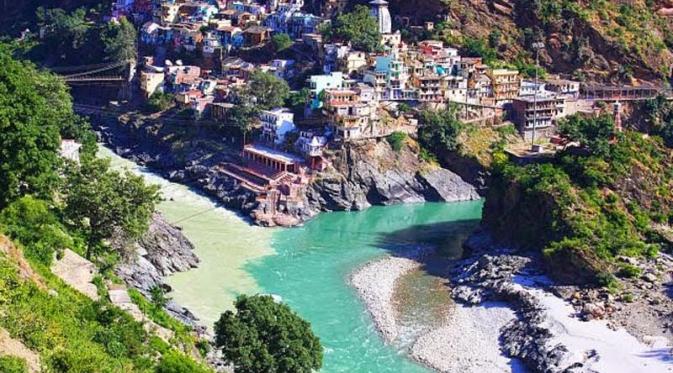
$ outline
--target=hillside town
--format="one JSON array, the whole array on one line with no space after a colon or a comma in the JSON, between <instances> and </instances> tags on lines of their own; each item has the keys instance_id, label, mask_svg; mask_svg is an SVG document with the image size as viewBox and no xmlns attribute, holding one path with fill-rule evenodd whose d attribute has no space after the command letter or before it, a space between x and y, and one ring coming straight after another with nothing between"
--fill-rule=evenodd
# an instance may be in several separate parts
<instances>
[{"instance_id":1,"label":"hillside town","mask_svg":"<svg viewBox=\"0 0 673 373\"><path fill-rule=\"evenodd\" d=\"M489 126L514 125L526 146L511 149L516 157L536 156L564 142L555 135L556 120L578 113L593 114L609 110L620 124L621 102L655 97L663 92L661 88L645 83L637 86L589 84L559 76L533 74L529 76L506 66L489 66L479 57L461 55L459 49L438 40L422 40L408 44L392 26L409 20L392 18L386 0L374 0L369 3L369 14L376 19L380 36L379 45L373 51L363 51L344 41L324 40L324 30L331 20L304 11L304 0L234 1L179 1L119 0L114 3L111 23L125 16L140 25L138 76L141 99L148 100L157 95L168 95L176 107L193 119L229 123L235 106L242 105L236 92L248 85L252 74L260 71L287 81L294 92L304 96L299 108L275 107L263 110L249 121L254 135L244 141L240 162L222 164L217 168L257 195L273 217L278 209L291 210L299 190L308 184L315 175L329 166L330 158L325 152L353 142L383 139L395 133L416 134L419 125L418 114L422 109L453 109L461 123ZM433 32L433 21L407 28L422 36ZM277 36L287 39L285 58L280 58L273 48ZM167 56L183 56L172 60Z\"/></svg>"}]
</instances>

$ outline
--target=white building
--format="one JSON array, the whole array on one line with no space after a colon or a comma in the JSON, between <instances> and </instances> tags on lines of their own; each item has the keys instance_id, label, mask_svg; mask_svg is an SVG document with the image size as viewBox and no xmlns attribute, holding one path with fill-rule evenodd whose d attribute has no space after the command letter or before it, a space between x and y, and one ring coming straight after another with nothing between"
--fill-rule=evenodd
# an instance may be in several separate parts
<instances>
[{"instance_id":1,"label":"white building","mask_svg":"<svg viewBox=\"0 0 673 373\"><path fill-rule=\"evenodd\" d=\"M377 19L379 30L381 34L392 34L392 21L390 13L388 9L388 2L383 0L374 0L370 2L371 8L371 15Z\"/></svg>"},{"instance_id":2,"label":"white building","mask_svg":"<svg viewBox=\"0 0 673 373\"><path fill-rule=\"evenodd\" d=\"M294 114L285 108L278 108L273 110L266 110L261 112L260 118L263 128L263 138L268 141L277 144L284 143L286 134L296 129L294 122Z\"/></svg>"}]
</instances>

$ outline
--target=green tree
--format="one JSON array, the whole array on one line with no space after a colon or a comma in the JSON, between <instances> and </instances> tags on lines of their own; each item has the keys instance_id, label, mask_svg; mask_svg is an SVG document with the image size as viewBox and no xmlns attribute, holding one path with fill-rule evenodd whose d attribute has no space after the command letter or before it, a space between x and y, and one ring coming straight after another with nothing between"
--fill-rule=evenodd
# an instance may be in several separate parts
<instances>
[{"instance_id":1,"label":"green tree","mask_svg":"<svg viewBox=\"0 0 673 373\"><path fill-rule=\"evenodd\" d=\"M39 72L31 65L13 60L7 46L0 45L0 112L0 209L25 194L33 194L40 198L49 199L58 181L58 171L61 162L58 156L58 151L60 144L60 132L62 124L72 120L72 111L65 86L53 76Z\"/></svg>"},{"instance_id":2,"label":"green tree","mask_svg":"<svg viewBox=\"0 0 673 373\"><path fill-rule=\"evenodd\" d=\"M491 47L482 39L468 37L464 39L463 44L464 53L469 56L474 57L481 57L485 64L489 64L495 63L498 57L495 49Z\"/></svg>"},{"instance_id":3,"label":"green tree","mask_svg":"<svg viewBox=\"0 0 673 373\"><path fill-rule=\"evenodd\" d=\"M37 11L37 21L44 33L44 41L42 44L46 54L46 58L54 59L59 63L72 63L76 64L82 61L82 57L90 56L92 51L90 50L85 54L81 53L85 47L92 45L91 41L94 36L92 32L92 25L86 18L87 13L86 9L82 8L77 9L69 13L60 8L48 9L41 7Z\"/></svg>"},{"instance_id":4,"label":"green tree","mask_svg":"<svg viewBox=\"0 0 673 373\"><path fill-rule=\"evenodd\" d=\"M113 61L135 61L137 58L137 33L134 26L125 18L121 18L120 23L110 22L109 21L101 33L101 38L107 58Z\"/></svg>"},{"instance_id":5,"label":"green tree","mask_svg":"<svg viewBox=\"0 0 673 373\"><path fill-rule=\"evenodd\" d=\"M167 110L173 105L174 99L174 95L169 93L157 92L152 94L148 100L145 104L145 110L151 113L155 113Z\"/></svg>"},{"instance_id":6,"label":"green tree","mask_svg":"<svg viewBox=\"0 0 673 373\"><path fill-rule=\"evenodd\" d=\"M461 122L457 118L456 108L452 106L448 109L436 111L432 110L423 110L420 117L421 121L418 131L419 140L423 146L435 153L441 153L445 151L453 151L457 149L459 144L457 138L460 133L462 126Z\"/></svg>"},{"instance_id":7,"label":"green tree","mask_svg":"<svg viewBox=\"0 0 673 373\"><path fill-rule=\"evenodd\" d=\"M66 201L65 213L75 226L85 232L87 237L87 249L86 256L91 259L102 248L103 240L108 239L115 235L122 235L130 239L137 238L146 231L150 218L159 199L158 187L146 185L142 177L134 175L129 172L122 174L109 170L109 161L100 159L93 159L79 166L71 165L68 169L66 181L63 192L66 196Z\"/></svg>"},{"instance_id":8,"label":"green tree","mask_svg":"<svg viewBox=\"0 0 673 373\"><path fill-rule=\"evenodd\" d=\"M273 36L272 39L273 45L276 52L279 52L287 49L291 47L293 43L293 42L289 35L285 33L281 33Z\"/></svg>"},{"instance_id":9,"label":"green tree","mask_svg":"<svg viewBox=\"0 0 673 373\"><path fill-rule=\"evenodd\" d=\"M228 311L223 313L215 325L216 345L222 348L224 358L234 364L236 373L276 372L281 373L307 373L320 369L322 365L323 353L319 340L311 331L310 324L302 319L286 305L277 303L269 296L256 296L250 297L242 295L236 300L235 305L237 312Z\"/></svg>"},{"instance_id":10,"label":"green tree","mask_svg":"<svg viewBox=\"0 0 673 373\"><path fill-rule=\"evenodd\" d=\"M368 7L361 5L357 5L353 12L339 15L333 23L333 25L325 27L321 31L324 37L328 40L341 40L350 42L353 48L367 52L372 52L381 50L381 36L376 18L371 15Z\"/></svg>"},{"instance_id":11,"label":"green tree","mask_svg":"<svg viewBox=\"0 0 673 373\"><path fill-rule=\"evenodd\" d=\"M286 106L292 110L296 117L303 117L304 111L307 105L310 100L311 94L310 90L305 87L300 90L291 92L286 102Z\"/></svg>"},{"instance_id":12,"label":"green tree","mask_svg":"<svg viewBox=\"0 0 673 373\"><path fill-rule=\"evenodd\" d=\"M260 109L265 110L283 106L290 93L290 89L286 81L266 72L260 71L256 71L249 75L249 80L247 86L238 92L239 100L244 104L252 103Z\"/></svg>"},{"instance_id":13,"label":"green tree","mask_svg":"<svg viewBox=\"0 0 673 373\"><path fill-rule=\"evenodd\" d=\"M603 115L598 117L587 117L579 115L574 115L560 121L558 127L559 133L572 141L576 141L589 150L592 154L600 156L606 156L610 150L610 142L616 135L615 128L615 124L611 116L607 115Z\"/></svg>"}]
</instances>

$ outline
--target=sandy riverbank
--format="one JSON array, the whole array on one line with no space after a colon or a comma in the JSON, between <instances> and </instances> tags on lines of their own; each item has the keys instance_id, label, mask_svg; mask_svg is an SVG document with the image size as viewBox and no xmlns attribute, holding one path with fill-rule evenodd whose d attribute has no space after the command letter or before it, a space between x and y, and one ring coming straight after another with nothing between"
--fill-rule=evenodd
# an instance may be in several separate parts
<instances>
[{"instance_id":1,"label":"sandy riverbank","mask_svg":"<svg viewBox=\"0 0 673 373\"><path fill-rule=\"evenodd\" d=\"M413 359L441 372L505 372L518 371L516 362L502 355L498 341L500 328L514 318L514 312L500 303L493 302L482 306L474 307L447 304L448 316L441 326L426 331L412 344L410 354ZM421 264L417 259L428 253L428 249L420 249L416 253L408 253L405 258L391 256L371 262L357 270L351 277L351 282L364 302L377 328L387 343L395 343L400 331L396 311L394 295L398 280L411 271L419 268Z\"/></svg>"}]
</instances>

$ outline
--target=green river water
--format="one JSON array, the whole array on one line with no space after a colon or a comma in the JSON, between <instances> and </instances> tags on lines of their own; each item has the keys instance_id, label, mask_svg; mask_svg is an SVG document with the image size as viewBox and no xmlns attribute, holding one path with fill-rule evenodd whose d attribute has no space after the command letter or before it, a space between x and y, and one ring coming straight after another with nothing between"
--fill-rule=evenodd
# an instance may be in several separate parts
<instances>
[{"instance_id":1,"label":"green river water","mask_svg":"<svg viewBox=\"0 0 673 373\"><path fill-rule=\"evenodd\" d=\"M102 148L101 154L111 158L115 168L129 168L144 175L148 182L160 185L165 200L157 207L169 221L182 227L185 234L195 245L195 251L201 260L200 268L171 276L166 282L175 290L169 295L191 310L207 325L211 325L225 309L231 309L233 300L237 294L269 293L278 295L304 318L310 321L325 348L324 372L429 372L425 368L407 359L404 352L419 329L419 324L432 325L450 301L440 279L422 270L405 276L397 295L400 300L398 310L402 315L403 336L394 346L384 344L354 289L349 286L348 277L358 267L376 258L419 245L435 245L445 258L460 255L460 243L475 226L481 215L482 202L406 205L372 208L363 212L323 214L301 227L290 229L266 229L252 226L235 213L216 206L211 200L182 185L169 182Z\"/></svg>"}]
</instances>

